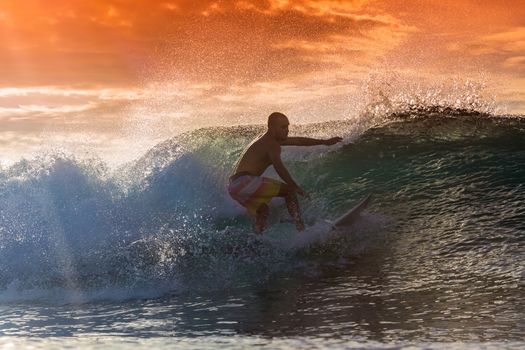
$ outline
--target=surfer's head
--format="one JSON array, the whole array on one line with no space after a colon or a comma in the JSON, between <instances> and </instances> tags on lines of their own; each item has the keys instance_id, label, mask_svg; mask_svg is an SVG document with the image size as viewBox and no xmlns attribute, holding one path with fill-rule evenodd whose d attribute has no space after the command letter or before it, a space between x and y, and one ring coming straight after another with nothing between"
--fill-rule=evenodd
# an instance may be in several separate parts
<instances>
[{"instance_id":1,"label":"surfer's head","mask_svg":"<svg viewBox=\"0 0 525 350\"><path fill-rule=\"evenodd\" d=\"M274 112L268 116L268 130L278 141L282 141L286 140L289 132L288 128L289 124L288 118L283 114L279 112Z\"/></svg>"}]
</instances>

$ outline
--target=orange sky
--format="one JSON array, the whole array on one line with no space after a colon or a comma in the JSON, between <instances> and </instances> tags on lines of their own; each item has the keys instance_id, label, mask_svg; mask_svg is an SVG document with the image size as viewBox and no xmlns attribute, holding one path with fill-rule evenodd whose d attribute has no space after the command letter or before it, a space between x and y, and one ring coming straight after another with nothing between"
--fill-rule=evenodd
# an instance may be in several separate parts
<instances>
[{"instance_id":1,"label":"orange sky","mask_svg":"<svg viewBox=\"0 0 525 350\"><path fill-rule=\"evenodd\" d=\"M472 1L395 1L351 0L347 1L275 0L210 1L148 0L123 1L111 0L1 0L0 9L0 85L5 86L29 86L70 84L131 85L144 78L148 68L161 67L182 78L203 81L237 81L248 82L286 78L299 74L344 66L344 61L351 60L358 66L366 67L391 50L399 51L399 45L415 52L428 50L428 55L439 61L448 58L468 60L473 57L492 64L485 69L512 74L523 73L525 49L525 8L520 0ZM429 56L425 63L435 63Z\"/></svg>"},{"instance_id":2,"label":"orange sky","mask_svg":"<svg viewBox=\"0 0 525 350\"><path fill-rule=\"evenodd\" d=\"M435 1L417 0L233 0L227 1L189 0L0 0L0 147L23 149L41 137L42 133L96 133L99 143L114 144L116 131L134 134L133 125L145 126L158 140L189 127L180 125L199 115L200 125L247 123L257 122L275 108L312 122L312 115L324 114L323 119L340 119L356 111L351 105L360 98L364 82L373 78L379 86L384 76L401 75L400 81L446 81L451 79L472 80L485 87L507 113L525 113L525 7L522 0ZM155 132L161 124L164 134Z\"/></svg>"}]
</instances>

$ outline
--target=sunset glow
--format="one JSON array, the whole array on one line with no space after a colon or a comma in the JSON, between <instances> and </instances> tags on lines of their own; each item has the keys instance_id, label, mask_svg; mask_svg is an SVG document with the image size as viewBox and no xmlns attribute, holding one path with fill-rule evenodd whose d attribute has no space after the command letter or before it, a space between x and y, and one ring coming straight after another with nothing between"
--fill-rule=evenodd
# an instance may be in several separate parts
<instances>
[{"instance_id":1,"label":"sunset glow","mask_svg":"<svg viewBox=\"0 0 525 350\"><path fill-rule=\"evenodd\" d=\"M15 159L43 133L82 131L101 137L97 144L123 133L136 123L148 123L153 129L162 124L162 132L151 131L157 140L196 126L256 123L274 109L284 110L299 121L310 121L346 118L357 109L352 107L361 97L363 86L371 74L379 76L397 74L428 82L441 82L453 79L474 80L485 85L487 96L494 96L502 113L525 114L525 8L519 0L467 1L293 0L254 1L162 0L158 1L76 0L2 0L0 4L0 143Z\"/></svg>"}]
</instances>

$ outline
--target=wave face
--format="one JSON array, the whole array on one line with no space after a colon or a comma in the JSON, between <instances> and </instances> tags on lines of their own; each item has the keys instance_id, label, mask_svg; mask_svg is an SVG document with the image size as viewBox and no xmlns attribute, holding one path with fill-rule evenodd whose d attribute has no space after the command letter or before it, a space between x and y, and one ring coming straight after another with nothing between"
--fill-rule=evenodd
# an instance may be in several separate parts
<instances>
[{"instance_id":1,"label":"wave face","mask_svg":"<svg viewBox=\"0 0 525 350\"><path fill-rule=\"evenodd\" d=\"M422 289L447 279L463 279L466 286L479 276L501 286L523 285L525 235L525 121L519 117L507 118L461 110L427 108L395 113L377 125L344 121L296 126L292 133L311 136L344 135L347 143L339 147L287 148L283 156L292 174L312 195L312 200L301 204L313 238L305 244L289 245L274 243L295 236L291 223L276 223L284 207L279 202L274 209L274 224L265 235L272 239L257 239L251 234L251 223L226 192L227 178L243 147L261 131L263 127L236 127L199 130L162 142L137 161L112 171L96 161L56 154L18 163L0 172L0 301L53 299L79 301L95 298L123 298L163 294L188 289L219 289L234 285L264 282L277 275L302 272L306 262L357 259L365 253L374 254L389 261L400 280L391 284L392 290ZM330 237L322 236L327 230L324 219L334 219L367 193L374 193L374 202L350 234L342 233Z\"/></svg>"}]
</instances>

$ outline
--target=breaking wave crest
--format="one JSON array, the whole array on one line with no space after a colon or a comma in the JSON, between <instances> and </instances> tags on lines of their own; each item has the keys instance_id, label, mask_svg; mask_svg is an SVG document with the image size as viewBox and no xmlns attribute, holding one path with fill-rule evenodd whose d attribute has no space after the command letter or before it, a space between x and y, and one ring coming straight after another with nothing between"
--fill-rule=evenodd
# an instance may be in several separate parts
<instances>
[{"instance_id":1,"label":"breaking wave crest","mask_svg":"<svg viewBox=\"0 0 525 350\"><path fill-rule=\"evenodd\" d=\"M0 302L28 300L82 301L97 298L123 298L159 295L191 289L213 289L260 282L288 273L303 273L313 263L344 263L365 253L379 249L397 234L418 229L424 220L441 219L445 226L420 239L427 243L437 239L442 243L440 254L451 257L466 249L477 252L499 250L503 241L509 261L515 261L523 250L524 211L521 205L525 199L524 178L525 123L521 117L495 116L489 107L473 102L468 109L448 101L437 103L437 91L424 102L400 96L371 104L358 119L296 126L291 133L315 137L342 134L346 142L337 148L316 147L305 149L290 147L283 154L293 174L313 195L312 201L301 203L309 228L304 235L297 237L292 224L281 222L282 202L273 207L273 224L262 239L251 235L251 222L228 196L225 188L230 170L245 144L264 129L258 126L247 126L201 129L167 140L150 150L141 158L117 169L108 169L101 161L78 159L74 155L52 154L31 160L24 160L0 171ZM331 233L324 220L336 217L368 193L374 193L374 201L370 209L349 232ZM520 266L497 263L484 267L519 276ZM415 266L407 260L404 267L412 269L414 276L424 273L426 265ZM477 211L457 213L471 203L476 205ZM491 210L506 213L496 219L488 214Z\"/></svg>"}]
</instances>

